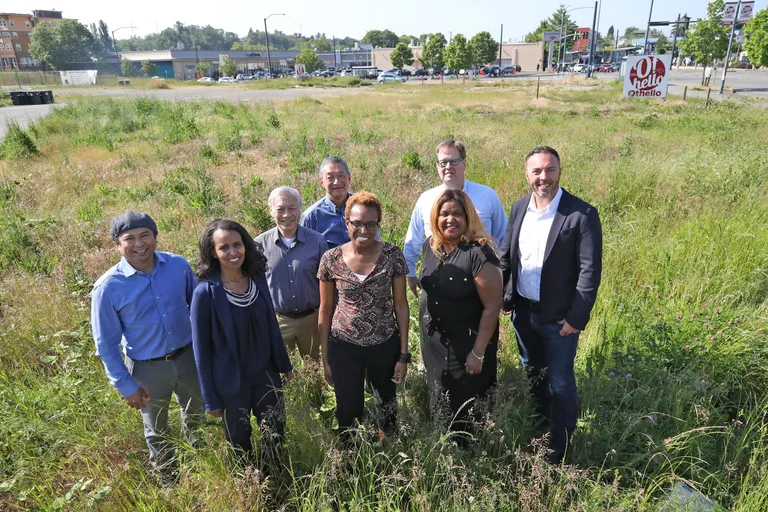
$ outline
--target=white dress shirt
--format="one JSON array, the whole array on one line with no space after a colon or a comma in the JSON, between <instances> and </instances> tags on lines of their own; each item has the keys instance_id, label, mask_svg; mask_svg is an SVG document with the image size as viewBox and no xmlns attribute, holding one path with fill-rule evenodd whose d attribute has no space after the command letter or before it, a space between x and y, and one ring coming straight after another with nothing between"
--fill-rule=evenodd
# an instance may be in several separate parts
<instances>
[{"instance_id":1,"label":"white dress shirt","mask_svg":"<svg viewBox=\"0 0 768 512\"><path fill-rule=\"evenodd\" d=\"M427 238L432 235L430 224L430 215L435 202L439 196L446 188L444 184L423 192L418 199L414 208L406 235L403 251L408 268L408 277L416 277L416 266L420 256L422 246ZM462 190L469 196L486 230L493 240L496 248L500 248L507 226L507 217L502 204L494 189L484 185L465 180Z\"/></svg>"},{"instance_id":2,"label":"white dress shirt","mask_svg":"<svg viewBox=\"0 0 768 512\"><path fill-rule=\"evenodd\" d=\"M519 252L519 262L517 278L517 292L521 296L535 302L540 302L540 290L542 270L548 237L563 193L560 187L553 200L544 209L538 210L532 194L520 231L518 248Z\"/></svg>"}]
</instances>

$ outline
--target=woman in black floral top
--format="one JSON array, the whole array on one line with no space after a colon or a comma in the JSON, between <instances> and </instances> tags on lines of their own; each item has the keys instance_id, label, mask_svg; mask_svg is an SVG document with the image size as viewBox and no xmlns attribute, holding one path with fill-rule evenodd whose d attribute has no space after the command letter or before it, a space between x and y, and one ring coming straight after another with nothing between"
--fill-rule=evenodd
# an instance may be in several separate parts
<instances>
[{"instance_id":1,"label":"woman in black floral top","mask_svg":"<svg viewBox=\"0 0 768 512\"><path fill-rule=\"evenodd\" d=\"M348 431L362 420L364 409L364 385L366 374L372 386L377 408L377 421L381 438L394 427L396 419L396 387L405 377L410 356L408 349L409 312L406 296L405 276L407 271L404 256L399 248L375 239L381 218L381 204L376 196L367 192L358 192L349 198L346 208L346 221L351 241L326 252L322 257L318 272L321 300L319 315L319 334L322 345L323 362L326 380L334 387L337 405L336 416L343 435L348 438Z\"/></svg>"}]
</instances>

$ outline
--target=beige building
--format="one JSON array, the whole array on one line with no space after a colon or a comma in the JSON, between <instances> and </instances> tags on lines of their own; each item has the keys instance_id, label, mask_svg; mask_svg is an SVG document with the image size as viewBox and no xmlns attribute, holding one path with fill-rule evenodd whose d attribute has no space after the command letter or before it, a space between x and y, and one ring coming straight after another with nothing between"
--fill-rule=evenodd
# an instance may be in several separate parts
<instances>
[{"instance_id":1,"label":"beige building","mask_svg":"<svg viewBox=\"0 0 768 512\"><path fill-rule=\"evenodd\" d=\"M503 43L501 64L502 66L515 65L520 65L523 71L531 72L536 70L537 64L540 64L544 53L544 42L536 43ZM379 70L387 70L393 68L390 57L393 48L376 48L372 50L372 66L376 66ZM414 57L414 63L410 66L405 66L404 69L412 70L421 68L423 67L419 61L423 49L421 46L411 47ZM490 64L499 64L498 57ZM429 63L425 63L427 68L430 67Z\"/></svg>"},{"instance_id":2,"label":"beige building","mask_svg":"<svg viewBox=\"0 0 768 512\"><path fill-rule=\"evenodd\" d=\"M61 11L49 10L36 10L31 14L24 14L0 12L0 70L13 69L37 69L40 65L29 52L30 35L36 24L45 21L58 21L62 19Z\"/></svg>"}]
</instances>

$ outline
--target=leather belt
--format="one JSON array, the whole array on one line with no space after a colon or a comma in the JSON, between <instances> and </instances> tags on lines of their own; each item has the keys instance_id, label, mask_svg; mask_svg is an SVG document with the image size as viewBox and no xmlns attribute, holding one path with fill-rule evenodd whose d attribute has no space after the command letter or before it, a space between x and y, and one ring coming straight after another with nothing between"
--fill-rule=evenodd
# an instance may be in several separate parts
<instances>
[{"instance_id":1,"label":"leather belt","mask_svg":"<svg viewBox=\"0 0 768 512\"><path fill-rule=\"evenodd\" d=\"M304 311L294 312L279 312L278 315L286 317L293 319L298 319L306 317L316 312L318 308L312 308Z\"/></svg>"},{"instance_id":2,"label":"leather belt","mask_svg":"<svg viewBox=\"0 0 768 512\"><path fill-rule=\"evenodd\" d=\"M164 356L143 360L148 362L159 361L167 361L172 360L176 358L180 355L189 347L193 344L190 344L175 350L168 354Z\"/></svg>"},{"instance_id":3,"label":"leather belt","mask_svg":"<svg viewBox=\"0 0 768 512\"><path fill-rule=\"evenodd\" d=\"M533 312L541 312L541 306L540 302L536 302L526 298L522 297L518 297L516 305L520 307L526 308Z\"/></svg>"}]
</instances>

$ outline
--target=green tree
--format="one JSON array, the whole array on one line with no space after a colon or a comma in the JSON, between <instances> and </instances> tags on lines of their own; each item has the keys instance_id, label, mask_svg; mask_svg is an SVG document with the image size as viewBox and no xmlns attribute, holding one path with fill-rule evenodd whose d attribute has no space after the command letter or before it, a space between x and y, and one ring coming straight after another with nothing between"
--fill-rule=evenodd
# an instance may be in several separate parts
<instances>
[{"instance_id":1,"label":"green tree","mask_svg":"<svg viewBox=\"0 0 768 512\"><path fill-rule=\"evenodd\" d=\"M444 62L448 69L456 70L465 69L471 67L473 59L472 51L469 44L466 39L462 34L456 34L452 39L451 43L445 48Z\"/></svg>"},{"instance_id":2,"label":"green tree","mask_svg":"<svg viewBox=\"0 0 768 512\"><path fill-rule=\"evenodd\" d=\"M148 76L152 76L155 75L156 69L156 67L154 63L153 64L150 60L146 60L141 62L141 71L144 75Z\"/></svg>"},{"instance_id":3,"label":"green tree","mask_svg":"<svg viewBox=\"0 0 768 512\"><path fill-rule=\"evenodd\" d=\"M420 61L424 68L442 68L444 63L444 55L446 44L445 37L440 33L427 35L426 43L424 44Z\"/></svg>"},{"instance_id":4,"label":"green tree","mask_svg":"<svg viewBox=\"0 0 768 512\"><path fill-rule=\"evenodd\" d=\"M390 55L390 59L394 67L401 70L405 66L410 66L414 61L412 49L407 44L400 42L395 47Z\"/></svg>"},{"instance_id":5,"label":"green tree","mask_svg":"<svg viewBox=\"0 0 768 512\"><path fill-rule=\"evenodd\" d=\"M744 27L744 31L746 39L744 48L748 55L751 64L755 66L768 67L768 7L757 13Z\"/></svg>"},{"instance_id":6,"label":"green tree","mask_svg":"<svg viewBox=\"0 0 768 512\"><path fill-rule=\"evenodd\" d=\"M314 49L318 52L332 52L333 48L332 42L325 37L320 38L313 41Z\"/></svg>"},{"instance_id":7,"label":"green tree","mask_svg":"<svg viewBox=\"0 0 768 512\"><path fill-rule=\"evenodd\" d=\"M197 66L198 73L206 77L211 68L210 63L204 61L200 61Z\"/></svg>"},{"instance_id":8,"label":"green tree","mask_svg":"<svg viewBox=\"0 0 768 512\"><path fill-rule=\"evenodd\" d=\"M616 36L615 33L615 29L613 25L611 25L608 30L605 37L607 43L612 43Z\"/></svg>"},{"instance_id":9,"label":"green tree","mask_svg":"<svg viewBox=\"0 0 768 512\"><path fill-rule=\"evenodd\" d=\"M671 44L668 38L663 34L658 35L655 47L655 53L660 54L665 54L671 50Z\"/></svg>"},{"instance_id":10,"label":"green tree","mask_svg":"<svg viewBox=\"0 0 768 512\"><path fill-rule=\"evenodd\" d=\"M124 76L135 76L135 68L133 62L127 59L123 59L120 64L121 74Z\"/></svg>"},{"instance_id":11,"label":"green tree","mask_svg":"<svg viewBox=\"0 0 768 512\"><path fill-rule=\"evenodd\" d=\"M404 34L399 37L399 42L405 44L409 46L413 43L419 43L420 40L414 36Z\"/></svg>"},{"instance_id":12,"label":"green tree","mask_svg":"<svg viewBox=\"0 0 768 512\"><path fill-rule=\"evenodd\" d=\"M489 32L485 31L481 31L473 36L468 43L471 48L473 65L480 66L487 64L498 58L499 50L499 45L493 38Z\"/></svg>"},{"instance_id":13,"label":"green tree","mask_svg":"<svg viewBox=\"0 0 768 512\"><path fill-rule=\"evenodd\" d=\"M232 77L237 74L237 63L228 56L224 55L221 60L222 60L222 64L220 65L220 69L222 73L226 76Z\"/></svg>"},{"instance_id":14,"label":"green tree","mask_svg":"<svg viewBox=\"0 0 768 512\"><path fill-rule=\"evenodd\" d=\"M386 48L394 48L399 41L398 36L393 32L389 30L369 30L361 40L362 43L367 44L371 44L375 47Z\"/></svg>"},{"instance_id":15,"label":"green tree","mask_svg":"<svg viewBox=\"0 0 768 512\"><path fill-rule=\"evenodd\" d=\"M638 27L630 26L625 29L623 36L626 39L630 40L630 41L636 38L636 34L639 30L639 28Z\"/></svg>"},{"instance_id":16,"label":"green tree","mask_svg":"<svg viewBox=\"0 0 768 512\"><path fill-rule=\"evenodd\" d=\"M543 41L543 32L554 31L560 32L561 28L564 37L570 34L573 34L578 26L570 17L566 10L565 5L561 4L551 17L541 21L538 28L534 31L526 35L524 40L528 43L537 43ZM567 39L553 46L554 52L553 61L561 55L563 51L567 51L566 44ZM544 48L544 62L549 62L549 46L547 43Z\"/></svg>"},{"instance_id":17,"label":"green tree","mask_svg":"<svg viewBox=\"0 0 768 512\"><path fill-rule=\"evenodd\" d=\"M66 70L69 63L79 63L90 62L95 50L94 37L85 26L73 19L65 19L56 22L44 21L36 25L31 33L31 41L29 47L30 52L35 59L46 63L54 69L59 70Z\"/></svg>"},{"instance_id":18,"label":"green tree","mask_svg":"<svg viewBox=\"0 0 768 512\"><path fill-rule=\"evenodd\" d=\"M318 58L317 54L309 45L305 45L300 54L295 58L295 63L304 65L307 73L311 73L316 70L323 69L325 66L323 62Z\"/></svg>"},{"instance_id":19,"label":"green tree","mask_svg":"<svg viewBox=\"0 0 768 512\"><path fill-rule=\"evenodd\" d=\"M682 53L693 56L697 62L703 65L711 64L716 59L721 59L726 56L729 39L729 27L722 26L722 18L725 6L723 0L716 0L708 4L707 11L707 18L699 19L693 29L689 30L687 38L682 45Z\"/></svg>"}]
</instances>

